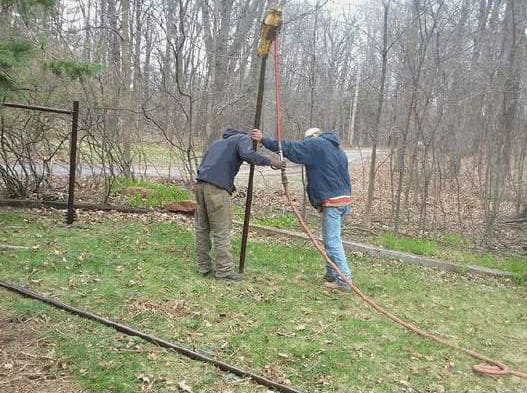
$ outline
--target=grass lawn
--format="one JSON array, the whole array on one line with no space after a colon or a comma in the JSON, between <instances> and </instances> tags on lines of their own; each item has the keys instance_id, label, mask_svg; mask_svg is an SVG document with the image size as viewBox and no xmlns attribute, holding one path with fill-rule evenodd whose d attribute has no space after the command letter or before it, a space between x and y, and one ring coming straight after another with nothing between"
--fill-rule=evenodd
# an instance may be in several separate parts
<instances>
[{"instance_id":1,"label":"grass lawn","mask_svg":"<svg viewBox=\"0 0 527 393\"><path fill-rule=\"evenodd\" d=\"M165 222L149 216L133 217L80 213L80 221L70 230L61 225L63 215L0 209L0 244L38 246L36 250L0 252L0 280L26 284L36 291L50 294L65 302L91 310L168 340L174 341L281 382L290 383L307 392L354 391L525 391L525 381L514 377L495 379L474 374L470 368L476 361L400 329L376 314L367 306L351 295L325 292L321 284L322 266L320 257L304 241L278 242L274 239L251 237L248 250L247 273L243 282L229 284L201 277L195 271L191 223ZM413 323L462 345L499 359L518 370L527 369L526 288L506 281L479 280L406 265L397 262L350 257L355 284L382 305ZM182 380L195 391L265 392L266 388L133 338L126 337L110 329L0 290L0 314L22 322L28 319L41 323L40 338L56 343L56 350L72 375L88 391L175 391ZM237 238L232 244L236 251L240 245Z\"/></svg>"},{"instance_id":2,"label":"grass lawn","mask_svg":"<svg viewBox=\"0 0 527 393\"><path fill-rule=\"evenodd\" d=\"M508 271L515 273L520 281L527 272L527 257L523 256L506 256L496 255L489 253L473 252L465 250L469 247L469 242L459 235L453 234L448 234L439 242L434 240L422 239L399 235L391 232L386 232L372 240L375 244L380 245L388 249L403 251L419 255L428 256L468 265L478 265Z\"/></svg>"},{"instance_id":3,"label":"grass lawn","mask_svg":"<svg viewBox=\"0 0 527 393\"><path fill-rule=\"evenodd\" d=\"M127 200L129 206L136 207L164 207L165 204L175 201L187 200L191 197L189 192L179 185L162 183L145 180L134 180L126 178L118 178L112 186L112 191L116 193L120 193L125 189L131 187L139 187L148 189L153 191L152 194L143 198L140 194L130 195Z\"/></svg>"}]
</instances>

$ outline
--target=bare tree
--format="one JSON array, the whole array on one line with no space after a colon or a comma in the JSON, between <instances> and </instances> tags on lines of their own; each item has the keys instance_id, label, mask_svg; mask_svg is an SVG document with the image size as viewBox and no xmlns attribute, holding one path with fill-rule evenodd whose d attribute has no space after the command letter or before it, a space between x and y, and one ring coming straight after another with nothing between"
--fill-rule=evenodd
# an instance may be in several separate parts
<instances>
[{"instance_id":1,"label":"bare tree","mask_svg":"<svg viewBox=\"0 0 527 393\"><path fill-rule=\"evenodd\" d=\"M384 101L384 96L388 55L389 48L388 41L388 19L391 0L383 0L383 22L381 56L381 70L380 75L379 90L372 133L371 132L372 141L370 165L368 181L368 191L365 210L364 223L368 228L371 224L371 211L374 197L377 159L377 150L380 124Z\"/></svg>"}]
</instances>

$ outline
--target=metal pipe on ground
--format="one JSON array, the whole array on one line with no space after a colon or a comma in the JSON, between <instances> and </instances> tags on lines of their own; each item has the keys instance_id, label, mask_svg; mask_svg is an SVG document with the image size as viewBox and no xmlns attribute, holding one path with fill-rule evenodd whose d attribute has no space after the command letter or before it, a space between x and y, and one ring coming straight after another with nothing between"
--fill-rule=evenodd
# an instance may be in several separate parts
<instances>
[{"instance_id":1,"label":"metal pipe on ground","mask_svg":"<svg viewBox=\"0 0 527 393\"><path fill-rule=\"evenodd\" d=\"M229 372L243 378L250 378L257 383L283 393L303 393L296 388L279 383L229 364L192 350L182 346L148 334L88 311L65 304L51 297L43 295L17 285L0 281L0 287L23 296L43 302L56 308L87 319L95 321L130 336L136 336L161 347L173 350L189 358L210 364L218 368L223 371Z\"/></svg>"},{"instance_id":2,"label":"metal pipe on ground","mask_svg":"<svg viewBox=\"0 0 527 393\"><path fill-rule=\"evenodd\" d=\"M58 209L68 209L68 203L59 201L48 201L24 199L0 199L0 207L4 206L8 207L23 208L40 208L44 207ZM101 204L80 203L76 203L73 205L74 209L79 209L95 211L114 211L123 213L140 214L145 214L155 212L163 212L165 210L149 208L137 208L122 206L107 205Z\"/></svg>"}]
</instances>

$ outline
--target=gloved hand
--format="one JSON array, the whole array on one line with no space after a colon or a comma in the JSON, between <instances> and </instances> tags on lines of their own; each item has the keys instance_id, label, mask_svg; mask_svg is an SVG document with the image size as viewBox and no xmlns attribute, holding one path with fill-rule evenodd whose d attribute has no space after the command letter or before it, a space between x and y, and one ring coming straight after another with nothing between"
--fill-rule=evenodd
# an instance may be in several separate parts
<instances>
[{"instance_id":1,"label":"gloved hand","mask_svg":"<svg viewBox=\"0 0 527 393\"><path fill-rule=\"evenodd\" d=\"M271 161L271 168L275 170L279 170L278 169L282 170L286 169L286 162L285 160L281 160L278 158L272 158Z\"/></svg>"}]
</instances>

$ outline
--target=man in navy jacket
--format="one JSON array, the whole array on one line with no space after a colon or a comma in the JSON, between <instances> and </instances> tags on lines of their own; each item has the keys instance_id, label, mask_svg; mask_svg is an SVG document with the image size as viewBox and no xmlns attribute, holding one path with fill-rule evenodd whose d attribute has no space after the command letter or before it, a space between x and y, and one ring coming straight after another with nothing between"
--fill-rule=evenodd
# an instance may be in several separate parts
<instances>
[{"instance_id":1,"label":"man in navy jacket","mask_svg":"<svg viewBox=\"0 0 527 393\"><path fill-rule=\"evenodd\" d=\"M272 166L278 169L285 167L285 163L278 160L268 158L254 151L251 139L246 133L233 129L226 129L222 138L213 142L204 155L197 174L196 195L197 204L195 226L198 271L205 276L213 273L217 279L240 280L240 275L233 270L233 263L230 248L230 235L232 222L231 200L230 196L235 190L234 179L243 161L260 166ZM210 254L212 250L215 257L215 267Z\"/></svg>"},{"instance_id":2,"label":"man in navy jacket","mask_svg":"<svg viewBox=\"0 0 527 393\"><path fill-rule=\"evenodd\" d=\"M311 128L305 132L305 139L301 141L282 141L283 156L295 163L305 165L307 177L307 194L313 207L322 212L322 229L326 253L348 279L351 279L352 275L347 262L341 238L341 229L345 216L351 211L351 183L348 170L348 157L340 147L340 141L334 133L324 132L317 128ZM351 291L349 285L336 272L331 266L326 265L326 273L324 277L327 286L347 292ZM263 138L260 130L253 130L251 137L255 140L262 143L266 148L274 152L278 152L278 141L270 138Z\"/></svg>"}]
</instances>

